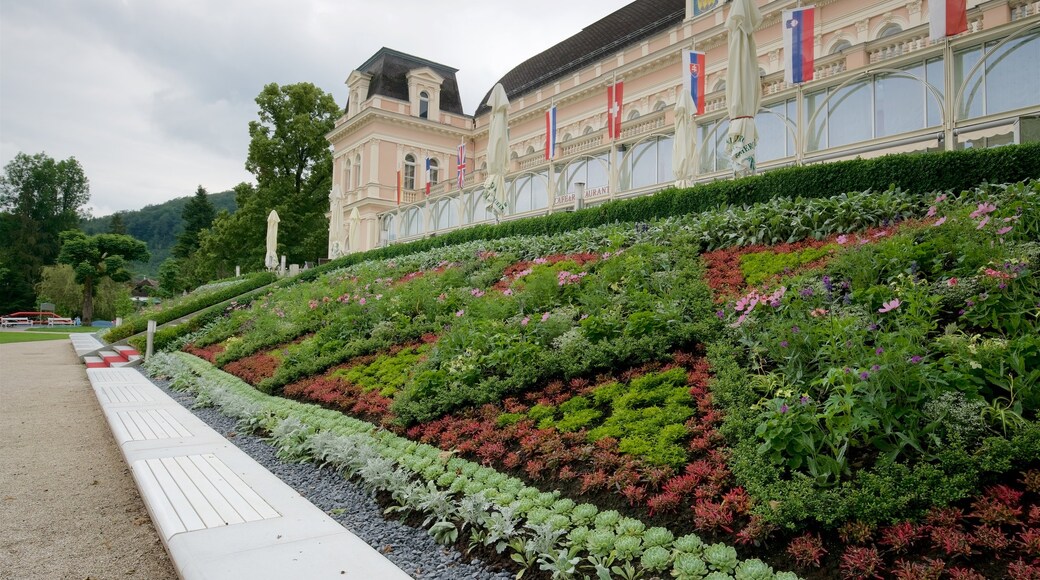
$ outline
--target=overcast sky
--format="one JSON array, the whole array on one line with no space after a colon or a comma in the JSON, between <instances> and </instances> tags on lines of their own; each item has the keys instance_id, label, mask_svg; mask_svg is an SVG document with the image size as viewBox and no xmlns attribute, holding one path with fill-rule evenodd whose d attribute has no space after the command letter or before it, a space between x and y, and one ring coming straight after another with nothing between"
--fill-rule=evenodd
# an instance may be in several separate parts
<instances>
[{"instance_id":1,"label":"overcast sky","mask_svg":"<svg viewBox=\"0 0 1040 580\"><path fill-rule=\"evenodd\" d=\"M383 45L457 68L464 109L470 114L490 87L515 65L573 34L632 0L528 0L521 2L443 0L433 2L413 0L284 0L0 0L0 165L5 165L19 152L45 152L56 160L76 156L90 180L92 212L100 216L192 194L199 183L213 193L253 179L244 169L248 143L247 122L256 118L255 97L266 83L310 82L331 93L342 107L346 100L345 78Z\"/></svg>"}]
</instances>

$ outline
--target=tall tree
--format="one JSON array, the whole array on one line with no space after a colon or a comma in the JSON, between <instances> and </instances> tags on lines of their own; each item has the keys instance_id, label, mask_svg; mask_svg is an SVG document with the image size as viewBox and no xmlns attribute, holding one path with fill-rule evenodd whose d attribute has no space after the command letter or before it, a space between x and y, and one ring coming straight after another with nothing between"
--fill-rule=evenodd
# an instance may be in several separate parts
<instances>
[{"instance_id":1,"label":"tall tree","mask_svg":"<svg viewBox=\"0 0 1040 580\"><path fill-rule=\"evenodd\" d=\"M177 236L177 242L172 251L173 256L177 258L186 258L193 254L199 247L199 231L211 227L216 213L213 205L209 200L207 191L200 184L195 194L182 209L183 231Z\"/></svg>"},{"instance_id":2,"label":"tall tree","mask_svg":"<svg viewBox=\"0 0 1040 580\"><path fill-rule=\"evenodd\" d=\"M121 212L118 212L113 215L109 224L109 228L108 233L117 234L127 234L126 224L125 223Z\"/></svg>"},{"instance_id":3,"label":"tall tree","mask_svg":"<svg viewBox=\"0 0 1040 580\"><path fill-rule=\"evenodd\" d=\"M35 301L33 288L39 279L41 267L54 263L60 249L59 232L77 227L79 220L86 213L83 206L89 199L89 184L83 169L75 158L57 161L43 153L32 155L19 153L4 167L4 175L0 177L0 246L5 250L0 255L0 266L8 271L7 279L0 283L0 304L12 309L30 309Z\"/></svg>"},{"instance_id":4,"label":"tall tree","mask_svg":"<svg viewBox=\"0 0 1040 580\"><path fill-rule=\"evenodd\" d=\"M256 187L244 183L235 188L238 209L233 215L218 217L207 235L202 236L201 247L207 270L217 273L229 273L237 264L247 268L261 268L265 252L266 218L273 208L282 219L279 227L279 253L285 254L290 262L314 261L326 255L328 224L325 214L328 210L328 195L331 188L332 151L325 135L332 129L340 111L333 97L308 82L283 86L267 84L256 100L259 107L259 119L249 124L250 142L245 168L256 177Z\"/></svg>"},{"instance_id":5,"label":"tall tree","mask_svg":"<svg viewBox=\"0 0 1040 580\"><path fill-rule=\"evenodd\" d=\"M149 253L145 243L130 236L117 234L98 234L90 237L78 230L71 230L60 233L61 247L57 262L73 266L76 282L83 285L83 301L82 316L84 325L90 325L93 319L93 302L98 282L105 278L115 281L129 281L130 274L126 267L129 261L144 261L149 259Z\"/></svg>"}]
</instances>

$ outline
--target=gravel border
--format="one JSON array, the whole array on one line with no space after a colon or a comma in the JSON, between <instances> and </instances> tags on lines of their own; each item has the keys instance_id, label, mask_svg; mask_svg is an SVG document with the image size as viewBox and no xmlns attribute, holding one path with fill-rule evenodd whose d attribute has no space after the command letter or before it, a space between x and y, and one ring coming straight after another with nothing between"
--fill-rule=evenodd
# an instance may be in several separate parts
<instances>
[{"instance_id":1,"label":"gravel border","mask_svg":"<svg viewBox=\"0 0 1040 580\"><path fill-rule=\"evenodd\" d=\"M426 531L409 526L400 521L385 519L380 506L369 492L332 469L320 469L313 463L285 463L277 458L274 447L259 437L236 432L236 420L225 415L216 408L193 408L195 397L188 393L171 390L167 382L148 377L157 386L179 403L335 520L385 556L405 572L415 578L426 580L512 580L513 573L490 570L478 558L466 563L458 549L438 545Z\"/></svg>"}]
</instances>

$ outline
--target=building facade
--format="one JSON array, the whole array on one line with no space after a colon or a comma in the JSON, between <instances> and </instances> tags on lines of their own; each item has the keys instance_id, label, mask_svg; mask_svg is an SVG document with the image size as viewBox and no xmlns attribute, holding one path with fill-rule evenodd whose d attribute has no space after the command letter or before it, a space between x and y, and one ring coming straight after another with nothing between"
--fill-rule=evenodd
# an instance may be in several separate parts
<instances>
[{"instance_id":1,"label":"building facade","mask_svg":"<svg viewBox=\"0 0 1040 580\"><path fill-rule=\"evenodd\" d=\"M929 40L927 0L821 0L815 3L814 80L794 87L784 82L781 11L799 6L796 0L756 0L764 18L756 37L763 101L755 120L759 131L758 170L907 151L950 150L1040 140L1040 0L968 0L968 31L935 43ZM676 183L672 168L673 109L682 88L681 51L690 48L706 53L706 113L695 117L695 181L704 182L732 176L725 148L728 120L725 103L727 32L724 24L730 5L721 0L637 0L514 68L500 80L509 98L509 139L508 210L502 219L533 216L652 193ZM484 198L489 117L488 96L472 115L462 111L454 68L384 48L348 76L348 107L327 136L334 149L330 257L495 221ZM617 139L608 138L607 86L624 81L621 133ZM551 162L545 158L545 111L557 106L557 151ZM465 177L461 190L456 176L459 145L465 145Z\"/></svg>"}]
</instances>

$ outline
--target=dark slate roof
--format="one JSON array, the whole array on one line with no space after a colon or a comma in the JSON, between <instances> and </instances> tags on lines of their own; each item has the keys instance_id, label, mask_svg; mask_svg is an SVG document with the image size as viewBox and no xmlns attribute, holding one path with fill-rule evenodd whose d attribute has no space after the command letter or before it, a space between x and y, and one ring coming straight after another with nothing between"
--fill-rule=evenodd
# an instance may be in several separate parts
<instances>
[{"instance_id":1,"label":"dark slate roof","mask_svg":"<svg viewBox=\"0 0 1040 580\"><path fill-rule=\"evenodd\" d=\"M461 115L463 111L455 74L457 69L387 48L383 47L356 70L373 75L366 99L376 95L385 96L405 101L409 100L407 73L418 68L428 67L444 78L440 94L440 110Z\"/></svg>"},{"instance_id":2,"label":"dark slate roof","mask_svg":"<svg viewBox=\"0 0 1040 580\"><path fill-rule=\"evenodd\" d=\"M500 80L510 100L560 78L601 58L642 40L684 19L685 15L685 0L636 0L585 28L580 32L515 67ZM491 91L489 90L474 115L479 115L489 110L488 102Z\"/></svg>"}]
</instances>

